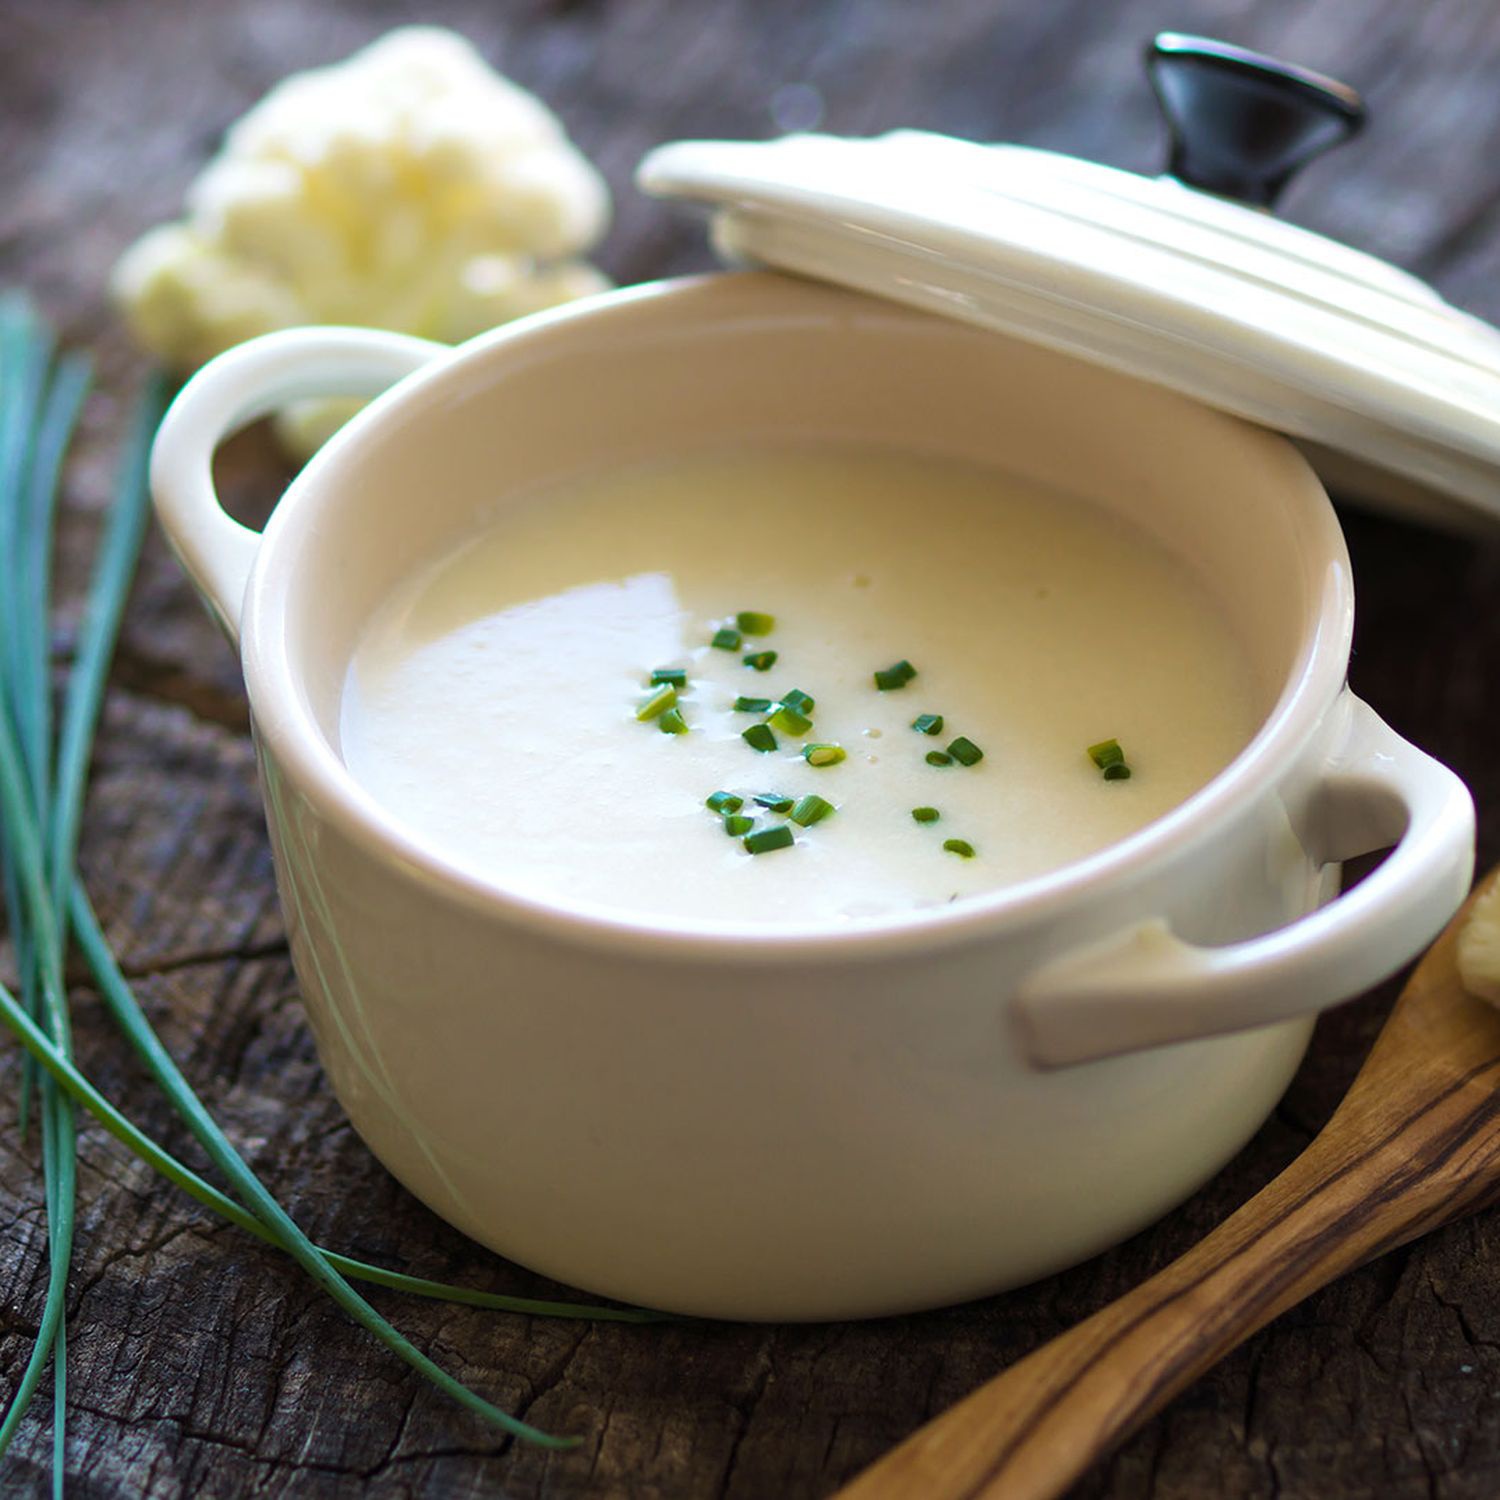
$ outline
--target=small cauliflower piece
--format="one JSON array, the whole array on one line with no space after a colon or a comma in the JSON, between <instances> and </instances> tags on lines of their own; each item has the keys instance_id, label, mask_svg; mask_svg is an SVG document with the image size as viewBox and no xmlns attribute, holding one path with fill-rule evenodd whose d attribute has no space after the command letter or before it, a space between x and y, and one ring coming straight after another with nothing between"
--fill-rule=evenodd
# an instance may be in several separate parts
<instances>
[{"instance_id":1,"label":"small cauliflower piece","mask_svg":"<svg viewBox=\"0 0 1500 1500\"><path fill-rule=\"evenodd\" d=\"M1500 878L1492 878L1488 885L1476 899L1457 936L1457 961L1460 977L1465 989L1475 996L1500 1006Z\"/></svg>"},{"instance_id":2,"label":"small cauliflower piece","mask_svg":"<svg viewBox=\"0 0 1500 1500\"><path fill-rule=\"evenodd\" d=\"M184 220L151 230L122 256L113 273L111 290L137 341L166 364L188 370L256 333L306 324L349 324L394 329L452 344L515 317L601 290L609 283L584 259L608 225L609 199L604 182L541 101L498 74L457 34L438 27L399 27L342 63L290 76L235 124L188 194ZM358 403L309 402L283 414L277 428L296 451L310 452Z\"/></svg>"}]
</instances>

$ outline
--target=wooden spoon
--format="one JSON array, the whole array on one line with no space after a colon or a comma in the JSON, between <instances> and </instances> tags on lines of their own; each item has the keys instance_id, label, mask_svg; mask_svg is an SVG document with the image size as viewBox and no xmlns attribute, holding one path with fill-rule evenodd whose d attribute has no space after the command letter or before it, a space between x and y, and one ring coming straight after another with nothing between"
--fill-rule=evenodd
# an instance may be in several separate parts
<instances>
[{"instance_id":1,"label":"wooden spoon","mask_svg":"<svg viewBox=\"0 0 1500 1500\"><path fill-rule=\"evenodd\" d=\"M840 1492L836 1500L1044 1500L1062 1495L1069 1485L1244 1339L1317 1289L1359 1265L1500 1197L1500 1012L1463 992L1455 964L1456 936L1474 895L1416 968L1341 1106L1303 1155L1199 1244L1138 1288L1026 1357L907 1439Z\"/></svg>"}]
</instances>

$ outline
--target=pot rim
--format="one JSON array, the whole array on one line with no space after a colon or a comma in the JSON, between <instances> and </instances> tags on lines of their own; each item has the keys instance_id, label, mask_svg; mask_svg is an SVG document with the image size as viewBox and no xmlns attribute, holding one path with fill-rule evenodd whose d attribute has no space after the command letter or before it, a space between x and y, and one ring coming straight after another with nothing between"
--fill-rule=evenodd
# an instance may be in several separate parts
<instances>
[{"instance_id":1,"label":"pot rim","mask_svg":"<svg viewBox=\"0 0 1500 1500\"><path fill-rule=\"evenodd\" d=\"M1312 468L1297 454L1307 482L1296 502L1316 600L1297 659L1270 713L1241 752L1189 798L1127 837L1053 871L945 906L829 923L769 925L646 916L584 902L563 904L514 888L455 861L408 829L355 780L318 725L302 692L283 626L298 536L318 517L317 490L367 432L443 386L473 381L475 370L586 320L636 316L667 300L712 299L723 285L793 280L775 272L718 273L666 279L600 294L508 323L439 355L376 398L340 430L292 481L263 531L244 598L240 655L259 749L347 840L386 867L485 918L526 929L531 936L639 956L764 962L889 959L1000 937L1047 922L1163 865L1191 857L1232 816L1270 792L1287 774L1343 689L1352 645L1353 589L1346 543L1331 504ZM894 316L930 321L934 315L872 298ZM1243 428L1241 420L1189 401L1213 419ZM841 302L863 294L827 287ZM954 322L954 331L972 338L973 330Z\"/></svg>"}]
</instances>

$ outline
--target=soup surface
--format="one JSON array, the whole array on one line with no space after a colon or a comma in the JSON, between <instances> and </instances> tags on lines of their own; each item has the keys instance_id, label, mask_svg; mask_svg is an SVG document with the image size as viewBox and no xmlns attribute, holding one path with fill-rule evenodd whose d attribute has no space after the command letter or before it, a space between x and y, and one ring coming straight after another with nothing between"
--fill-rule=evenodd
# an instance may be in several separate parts
<instances>
[{"instance_id":1,"label":"soup surface","mask_svg":"<svg viewBox=\"0 0 1500 1500\"><path fill-rule=\"evenodd\" d=\"M991 471L917 454L823 445L705 452L653 467L576 479L505 508L483 532L415 571L370 621L349 670L342 707L341 748L352 775L427 846L500 883L536 897L634 914L738 924L830 924L943 904L1044 873L1112 843L1172 808L1227 765L1257 727L1248 668L1227 626L1186 568L1106 513ZM775 749L757 750L743 736L797 689L815 701L768 727ZM682 669L676 702L643 719L657 668ZM1132 775L1106 780L1087 747L1116 738ZM732 646L710 644L743 611L774 617ZM812 793L832 808L804 826L783 807ZM901 685L878 689L874 675L907 661L916 673ZM704 804L715 791L743 799L716 812ZM837 746L820 766L805 758L810 745ZM911 727L921 714L943 718L933 735ZM743 659L775 652L763 671Z\"/></svg>"}]
</instances>

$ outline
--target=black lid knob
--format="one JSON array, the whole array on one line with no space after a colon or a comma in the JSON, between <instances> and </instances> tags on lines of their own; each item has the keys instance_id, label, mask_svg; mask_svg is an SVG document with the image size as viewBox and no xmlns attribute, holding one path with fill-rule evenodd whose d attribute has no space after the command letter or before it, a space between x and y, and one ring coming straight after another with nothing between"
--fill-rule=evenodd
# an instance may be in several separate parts
<instances>
[{"instance_id":1,"label":"black lid knob","mask_svg":"<svg viewBox=\"0 0 1500 1500\"><path fill-rule=\"evenodd\" d=\"M1157 36L1145 56L1148 73L1173 137L1167 173L1190 186L1263 207L1272 204L1292 175L1309 160L1355 135L1365 120L1365 106L1357 91L1333 79L1242 48L1200 37L1165 32Z\"/></svg>"}]
</instances>

